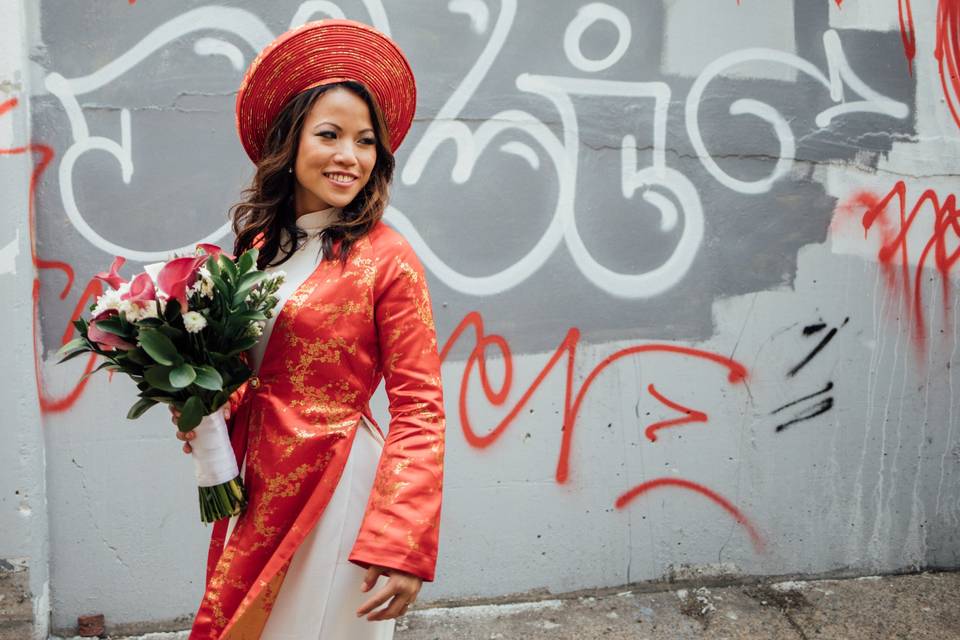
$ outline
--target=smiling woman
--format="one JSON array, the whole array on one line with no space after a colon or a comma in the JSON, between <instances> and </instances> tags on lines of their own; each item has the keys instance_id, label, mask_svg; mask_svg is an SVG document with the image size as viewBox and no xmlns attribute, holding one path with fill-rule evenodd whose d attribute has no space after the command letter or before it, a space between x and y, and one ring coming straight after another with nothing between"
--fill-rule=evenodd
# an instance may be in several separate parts
<instances>
[{"instance_id":1,"label":"smiling woman","mask_svg":"<svg viewBox=\"0 0 960 640\"><path fill-rule=\"evenodd\" d=\"M237 121L243 145L257 168L243 201L232 208L237 253L257 246L259 267L269 272L282 265L288 274L277 294L279 312L264 324L262 340L247 355L254 377L231 398L229 427L250 500L242 515L216 522L210 543L205 594L194 622L191 639L235 638L389 640L394 622L416 598L423 581L433 580L437 553L443 468L445 418L437 342L424 270L405 238L382 222L394 168L393 150L403 140L413 118L416 96L413 75L402 53L390 39L366 25L346 20L327 20L308 24L279 37L254 60L237 95ZM383 378L392 414L386 439L370 412L369 399Z\"/></svg>"},{"instance_id":2,"label":"smiling woman","mask_svg":"<svg viewBox=\"0 0 960 640\"><path fill-rule=\"evenodd\" d=\"M345 259L353 242L368 232L382 217L395 164L384 119L377 102L363 84L353 81L341 81L315 87L296 95L283 109L268 132L256 173L244 201L234 207L235 248L253 246L255 238L261 242L259 264L260 268L285 262L307 234L296 226L297 217L334 206L341 210L337 220L325 230L321 248L327 259ZM335 253L334 245L340 239L340 251Z\"/></svg>"}]
</instances>

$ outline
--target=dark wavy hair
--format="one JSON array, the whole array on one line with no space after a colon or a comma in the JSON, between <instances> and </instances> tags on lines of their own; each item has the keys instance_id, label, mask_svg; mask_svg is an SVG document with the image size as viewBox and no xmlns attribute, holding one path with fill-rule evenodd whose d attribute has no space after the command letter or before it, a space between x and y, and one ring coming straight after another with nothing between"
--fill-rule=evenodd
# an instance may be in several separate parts
<instances>
[{"instance_id":1,"label":"dark wavy hair","mask_svg":"<svg viewBox=\"0 0 960 640\"><path fill-rule=\"evenodd\" d=\"M385 119L375 99L361 83L350 81L343 81L316 87L302 92L291 99L272 123L265 140L262 155L250 184L242 193L243 200L230 208L230 215L235 236L234 255L240 255L262 236L258 261L258 268L281 264L290 258L308 234L296 226L294 203L295 175L287 170L293 166L298 153L300 135L306 116L319 96L335 88L345 88L360 97L368 106L376 140L376 160L368 182L352 201L341 211L339 219L324 230L321 243L324 259L338 259L345 264L352 245L370 231L382 217L388 201L395 164ZM338 251L333 247L337 240L341 240ZM281 260L274 261L281 252Z\"/></svg>"}]
</instances>

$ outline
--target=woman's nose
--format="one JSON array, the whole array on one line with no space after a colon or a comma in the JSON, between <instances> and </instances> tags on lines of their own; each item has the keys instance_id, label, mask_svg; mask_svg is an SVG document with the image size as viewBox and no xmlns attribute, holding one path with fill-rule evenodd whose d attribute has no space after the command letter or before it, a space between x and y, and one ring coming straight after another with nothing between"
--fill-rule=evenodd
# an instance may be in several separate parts
<instances>
[{"instance_id":1,"label":"woman's nose","mask_svg":"<svg viewBox=\"0 0 960 640\"><path fill-rule=\"evenodd\" d=\"M348 141L339 145L334 156L334 160L347 165L353 165L356 161L356 154L353 143Z\"/></svg>"}]
</instances>

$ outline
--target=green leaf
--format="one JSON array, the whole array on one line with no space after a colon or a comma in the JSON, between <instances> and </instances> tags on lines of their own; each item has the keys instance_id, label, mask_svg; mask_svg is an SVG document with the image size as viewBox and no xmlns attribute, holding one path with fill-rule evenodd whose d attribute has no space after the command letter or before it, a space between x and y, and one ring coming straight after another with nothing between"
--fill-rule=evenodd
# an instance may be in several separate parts
<instances>
[{"instance_id":1,"label":"green leaf","mask_svg":"<svg viewBox=\"0 0 960 640\"><path fill-rule=\"evenodd\" d=\"M139 335L140 345L151 358L158 363L164 365L172 365L177 355L176 347L168 337L156 329L147 328L142 330Z\"/></svg>"},{"instance_id":2,"label":"green leaf","mask_svg":"<svg viewBox=\"0 0 960 640\"><path fill-rule=\"evenodd\" d=\"M216 290L224 297L228 299L228 300L232 298L231 292L231 288L227 284L221 276L210 276Z\"/></svg>"},{"instance_id":3,"label":"green leaf","mask_svg":"<svg viewBox=\"0 0 960 640\"><path fill-rule=\"evenodd\" d=\"M246 251L237 261L237 267L238 273L241 277L248 272L254 265L254 257L250 251Z\"/></svg>"},{"instance_id":4,"label":"green leaf","mask_svg":"<svg viewBox=\"0 0 960 640\"><path fill-rule=\"evenodd\" d=\"M148 366L153 364L153 361L142 348L139 348L126 351L126 357L132 362L144 366Z\"/></svg>"},{"instance_id":5,"label":"green leaf","mask_svg":"<svg viewBox=\"0 0 960 640\"><path fill-rule=\"evenodd\" d=\"M196 427L200 422L205 412L205 406L201 399L197 396L190 396L183 405L178 423L178 428L182 431L189 431Z\"/></svg>"},{"instance_id":6,"label":"green leaf","mask_svg":"<svg viewBox=\"0 0 960 640\"><path fill-rule=\"evenodd\" d=\"M244 300L254 287L268 277L268 273L261 271L255 271L246 274L240 279L237 290L233 298L233 305L237 305Z\"/></svg>"},{"instance_id":7,"label":"green leaf","mask_svg":"<svg viewBox=\"0 0 960 640\"><path fill-rule=\"evenodd\" d=\"M158 326L158 330L172 340L176 340L181 338L184 336L184 332L177 328L169 325L163 325L159 327Z\"/></svg>"},{"instance_id":8,"label":"green leaf","mask_svg":"<svg viewBox=\"0 0 960 640\"><path fill-rule=\"evenodd\" d=\"M208 365L204 365L195 368L196 374L195 384L200 387L209 390L218 391L222 389L223 383L222 377L216 369Z\"/></svg>"},{"instance_id":9,"label":"green leaf","mask_svg":"<svg viewBox=\"0 0 960 640\"><path fill-rule=\"evenodd\" d=\"M145 370L144 377L151 387L168 392L176 392L180 390L170 383L169 375L173 368L169 366L156 365Z\"/></svg>"},{"instance_id":10,"label":"green leaf","mask_svg":"<svg viewBox=\"0 0 960 640\"><path fill-rule=\"evenodd\" d=\"M167 322L171 322L179 316L181 312L181 306L179 300L173 299L169 299L166 304L165 310L163 315Z\"/></svg>"},{"instance_id":11,"label":"green leaf","mask_svg":"<svg viewBox=\"0 0 960 640\"><path fill-rule=\"evenodd\" d=\"M220 271L219 265L217 259L212 257L206 261L204 266L211 275L212 276L219 277Z\"/></svg>"},{"instance_id":12,"label":"green leaf","mask_svg":"<svg viewBox=\"0 0 960 640\"><path fill-rule=\"evenodd\" d=\"M241 340L234 344L234 348L226 355L230 356L234 356L253 347L261 339L258 337L250 337Z\"/></svg>"},{"instance_id":13,"label":"green leaf","mask_svg":"<svg viewBox=\"0 0 960 640\"><path fill-rule=\"evenodd\" d=\"M94 323L97 328L105 332L113 334L127 339L131 338L130 325L121 320L119 315L104 319L99 320Z\"/></svg>"},{"instance_id":14,"label":"green leaf","mask_svg":"<svg viewBox=\"0 0 960 640\"><path fill-rule=\"evenodd\" d=\"M86 353L98 353L91 349L82 349L73 352L59 360L56 364L60 364L67 361L82 355Z\"/></svg>"},{"instance_id":15,"label":"green leaf","mask_svg":"<svg viewBox=\"0 0 960 640\"><path fill-rule=\"evenodd\" d=\"M228 258L222 254L219 257L219 264L221 268L222 275L226 276L228 281L232 283L236 282L239 274L238 273L237 266Z\"/></svg>"},{"instance_id":16,"label":"green leaf","mask_svg":"<svg viewBox=\"0 0 960 640\"><path fill-rule=\"evenodd\" d=\"M159 327L164 326L163 320L159 318L145 318L138 321L138 325L142 328L143 327L148 327L155 328Z\"/></svg>"},{"instance_id":17,"label":"green leaf","mask_svg":"<svg viewBox=\"0 0 960 640\"><path fill-rule=\"evenodd\" d=\"M267 318L263 312L258 310L251 310L253 311L248 311L231 314L229 319L232 321L236 321L236 326L244 326L254 321L265 321Z\"/></svg>"},{"instance_id":18,"label":"green leaf","mask_svg":"<svg viewBox=\"0 0 960 640\"><path fill-rule=\"evenodd\" d=\"M172 386L178 388L184 388L190 385L196 379L197 375L194 369L191 365L184 363L172 369L169 374L169 381Z\"/></svg>"},{"instance_id":19,"label":"green leaf","mask_svg":"<svg viewBox=\"0 0 960 640\"><path fill-rule=\"evenodd\" d=\"M142 398L135 403L128 412L127 417L129 419L135 419L139 417L150 408L159 403L155 400L147 398Z\"/></svg>"},{"instance_id":20,"label":"green leaf","mask_svg":"<svg viewBox=\"0 0 960 640\"><path fill-rule=\"evenodd\" d=\"M211 406L218 408L228 403L230 395L224 391L220 391L213 395L211 402Z\"/></svg>"},{"instance_id":21,"label":"green leaf","mask_svg":"<svg viewBox=\"0 0 960 640\"><path fill-rule=\"evenodd\" d=\"M77 349L82 349L85 351L89 350L86 339L82 337L74 339L64 345L56 352L55 356L60 357L69 353Z\"/></svg>"}]
</instances>

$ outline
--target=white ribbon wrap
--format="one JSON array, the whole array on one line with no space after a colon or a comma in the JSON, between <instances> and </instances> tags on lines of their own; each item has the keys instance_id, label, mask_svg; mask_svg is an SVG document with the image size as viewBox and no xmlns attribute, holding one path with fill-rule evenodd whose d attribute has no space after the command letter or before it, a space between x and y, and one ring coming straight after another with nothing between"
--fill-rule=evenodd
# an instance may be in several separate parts
<instances>
[{"instance_id":1,"label":"white ribbon wrap","mask_svg":"<svg viewBox=\"0 0 960 640\"><path fill-rule=\"evenodd\" d=\"M222 408L211 414L203 417L199 425L194 430L197 436L190 441L197 480L199 487L209 487L219 485L234 479L240 474L230 439Z\"/></svg>"}]
</instances>

